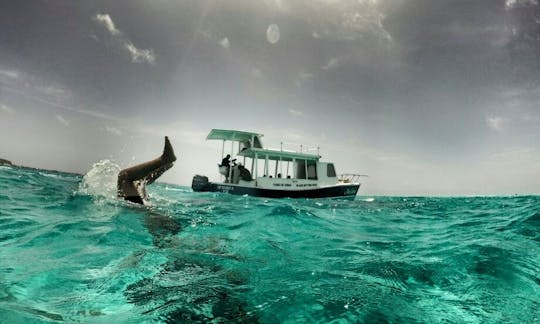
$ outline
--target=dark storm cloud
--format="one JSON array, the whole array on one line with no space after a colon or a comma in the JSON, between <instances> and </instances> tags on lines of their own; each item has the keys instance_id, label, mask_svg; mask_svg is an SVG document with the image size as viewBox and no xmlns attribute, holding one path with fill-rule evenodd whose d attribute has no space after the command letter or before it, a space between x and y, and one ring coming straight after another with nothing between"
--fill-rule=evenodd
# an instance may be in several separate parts
<instances>
[{"instance_id":1,"label":"dark storm cloud","mask_svg":"<svg viewBox=\"0 0 540 324\"><path fill-rule=\"evenodd\" d=\"M404 63L427 82L442 75L458 79L464 71L472 78L492 79L493 75L505 75L509 64L524 65L530 64L537 50L538 14L534 1L440 1L413 0L409 1L343 1L338 3L323 1L307 1L290 4L283 1L250 2L240 1L221 2L205 1L128 1L77 3L62 1L6 2L2 11L2 54L14 56L44 73L103 96L133 94L145 87L159 87L170 82L183 61L210 68L191 71L209 75L224 64L223 55L215 45L224 41L233 53L233 60L246 66L247 73L259 73L273 80L287 81L287 85L301 82L302 76L324 77L325 67L342 67L342 71L350 71L349 66L355 66L355 78L345 76L344 83L358 80L359 88L380 82L369 80L373 70L390 69ZM271 22L280 27L281 38L276 47L266 43L264 33ZM132 65L132 61L157 61L157 66ZM120 49L110 44L107 36L120 39ZM104 35L105 29L111 23L116 34ZM128 58L123 51L133 54ZM341 77L334 73L330 78Z\"/></svg>"},{"instance_id":2,"label":"dark storm cloud","mask_svg":"<svg viewBox=\"0 0 540 324\"><path fill-rule=\"evenodd\" d=\"M133 1L97 2L77 4L70 2L9 2L0 23L7 32L2 41L2 55L8 55L53 80L65 84L89 102L97 102L119 112L140 111L159 100L170 109L179 101L190 107L195 99L204 106L231 106L242 102L266 108L292 102L285 110L312 110L313 114L324 111L328 97L338 97L358 113L392 114L396 119L410 118L412 123L427 111L436 123L439 110L467 110L475 100L474 94L496 86L503 87L526 74L529 82L535 82L535 69L527 69L532 64L539 64L534 59L538 49L536 16L534 2L488 1L441 1L412 0L408 1L304 1L289 3L282 1L245 2L239 1L218 2L214 1ZM264 34L270 23L279 26L281 36L277 44L269 44ZM132 64L151 61L156 64Z\"/></svg>"},{"instance_id":3,"label":"dark storm cloud","mask_svg":"<svg viewBox=\"0 0 540 324\"><path fill-rule=\"evenodd\" d=\"M477 139L482 139L486 113L500 105L499 99L493 99L493 93L516 87L538 85L538 60L533 60L538 54L538 22L533 18L537 5L510 9L504 1L420 1L410 0L388 7L382 24L393 40L388 52L372 44L358 44L359 51L377 53L370 64L363 64L358 60L344 60L339 68L326 75L319 90L326 89L330 92L345 92L359 103L358 108L367 113L372 108L383 114L385 125L394 127L394 133L400 133L404 137L410 137L415 147L419 138L423 138L423 145L439 150L444 147L453 151L463 150L463 146L478 147ZM519 14L517 10L526 10L526 17ZM525 38L518 30L527 30ZM516 47L523 52L516 52Z\"/></svg>"},{"instance_id":4,"label":"dark storm cloud","mask_svg":"<svg viewBox=\"0 0 540 324\"><path fill-rule=\"evenodd\" d=\"M536 1L491 1L487 0L469 1L439 1L414 0L406 2L403 6L394 8L385 19L385 25L400 47L405 61L412 67L414 72L428 83L446 78L465 86L506 85L524 81L525 70L532 71L537 76L529 75L528 82L539 82L537 71L538 63L533 57L537 57L540 48L539 33L539 8ZM533 63L534 69L530 68Z\"/></svg>"},{"instance_id":5,"label":"dark storm cloud","mask_svg":"<svg viewBox=\"0 0 540 324\"><path fill-rule=\"evenodd\" d=\"M139 7L146 1L120 1L112 3L102 1L78 3L68 1L5 1L0 12L0 27L3 31L0 36L2 63L9 62L12 68L18 68L35 74L52 81L67 85L85 100L111 106L121 111L131 104L134 96L154 87L158 87L167 80L170 69L170 57L179 53L175 50L170 50L169 44L177 44L170 39L172 30L164 29L159 31L154 29L163 27L162 21L157 14L147 13ZM103 23L107 17L111 20L119 32L113 35L103 27ZM132 64L141 61L152 62L156 56L162 60L163 65Z\"/></svg>"}]
</instances>

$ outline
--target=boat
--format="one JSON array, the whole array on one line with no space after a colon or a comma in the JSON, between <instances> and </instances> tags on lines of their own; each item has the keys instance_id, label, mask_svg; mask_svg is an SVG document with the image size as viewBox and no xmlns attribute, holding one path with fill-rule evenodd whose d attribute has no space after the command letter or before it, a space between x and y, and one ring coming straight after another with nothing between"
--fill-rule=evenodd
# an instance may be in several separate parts
<instances>
[{"instance_id":1,"label":"boat","mask_svg":"<svg viewBox=\"0 0 540 324\"><path fill-rule=\"evenodd\" d=\"M221 155L224 159L226 143L230 142L230 156L236 156L229 165L218 164L217 168L221 176L222 182L211 182L205 175L194 175L192 182L192 189L196 192L220 192L238 195L247 195L259 197L278 198L321 198L336 197L352 199L356 196L360 186L359 178L366 175L354 174L347 174L337 175L334 163L328 162L322 162L318 150L317 154L302 152L302 145L300 151L284 150L282 142L280 149L265 149L262 144L262 134L236 130L212 129L206 139L211 140L219 140L223 142Z\"/></svg>"}]
</instances>

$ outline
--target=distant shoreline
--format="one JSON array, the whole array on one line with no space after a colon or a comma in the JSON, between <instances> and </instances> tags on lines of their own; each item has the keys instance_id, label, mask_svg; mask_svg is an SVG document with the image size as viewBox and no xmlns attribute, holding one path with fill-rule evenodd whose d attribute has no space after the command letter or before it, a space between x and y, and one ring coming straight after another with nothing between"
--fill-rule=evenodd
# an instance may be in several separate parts
<instances>
[{"instance_id":1,"label":"distant shoreline","mask_svg":"<svg viewBox=\"0 0 540 324\"><path fill-rule=\"evenodd\" d=\"M76 172L63 171L51 169L46 169L42 168L32 167L22 165L18 165L14 164L10 161L9 160L0 158L0 166L7 166L19 168L35 170L39 170L53 172L60 173L64 173L81 176L84 176L84 174Z\"/></svg>"},{"instance_id":2,"label":"distant shoreline","mask_svg":"<svg viewBox=\"0 0 540 324\"><path fill-rule=\"evenodd\" d=\"M0 165L4 165L13 166L12 162L8 160L0 158Z\"/></svg>"}]
</instances>

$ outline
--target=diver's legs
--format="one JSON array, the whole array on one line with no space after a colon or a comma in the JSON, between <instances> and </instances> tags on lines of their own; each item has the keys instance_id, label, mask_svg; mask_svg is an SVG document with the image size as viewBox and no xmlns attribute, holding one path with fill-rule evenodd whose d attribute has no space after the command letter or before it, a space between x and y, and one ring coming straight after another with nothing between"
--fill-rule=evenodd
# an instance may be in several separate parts
<instances>
[{"instance_id":1,"label":"diver's legs","mask_svg":"<svg viewBox=\"0 0 540 324\"><path fill-rule=\"evenodd\" d=\"M168 137L165 137L165 144L163 154L159 157L155 159L132 167L122 170L119 175L119 179L134 181L143 179L150 175L151 173L156 171L166 165L176 161L176 157L173 150L172 146L169 141Z\"/></svg>"},{"instance_id":2,"label":"diver's legs","mask_svg":"<svg viewBox=\"0 0 540 324\"><path fill-rule=\"evenodd\" d=\"M173 165L172 161L171 163L164 165L159 168L155 171L150 174L146 177L142 180L146 182L146 184L150 184L154 182L157 178L159 178L162 174L173 166Z\"/></svg>"},{"instance_id":3,"label":"diver's legs","mask_svg":"<svg viewBox=\"0 0 540 324\"><path fill-rule=\"evenodd\" d=\"M167 136L165 138L165 143L163 152L161 156L155 159L120 171L118 178L117 191L118 189L118 195L124 197L135 196L139 196L137 189L133 182L139 180L146 181L152 183L167 170L172 167L172 164L176 159L173 148Z\"/></svg>"}]
</instances>

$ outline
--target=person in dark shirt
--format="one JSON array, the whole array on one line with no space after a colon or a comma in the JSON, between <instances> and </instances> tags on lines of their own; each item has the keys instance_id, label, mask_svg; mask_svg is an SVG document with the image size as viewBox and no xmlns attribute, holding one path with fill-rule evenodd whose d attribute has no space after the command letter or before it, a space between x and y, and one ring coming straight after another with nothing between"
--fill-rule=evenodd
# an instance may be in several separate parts
<instances>
[{"instance_id":1,"label":"person in dark shirt","mask_svg":"<svg viewBox=\"0 0 540 324\"><path fill-rule=\"evenodd\" d=\"M252 179L250 171L246 169L243 165L239 164L238 169L240 173L239 174L240 178L245 181L251 181Z\"/></svg>"},{"instance_id":2,"label":"person in dark shirt","mask_svg":"<svg viewBox=\"0 0 540 324\"><path fill-rule=\"evenodd\" d=\"M231 158L230 154L226 154L228 155L224 158L223 158L220 166L224 166L229 167L230 165L230 156Z\"/></svg>"},{"instance_id":3,"label":"person in dark shirt","mask_svg":"<svg viewBox=\"0 0 540 324\"><path fill-rule=\"evenodd\" d=\"M227 154L225 158L223 158L221 164L219 165L220 169L220 173L225 176L225 180L226 184L229 180L230 166L231 163L230 158L231 157L230 154ZM223 168L223 167L225 167L224 171Z\"/></svg>"}]
</instances>

